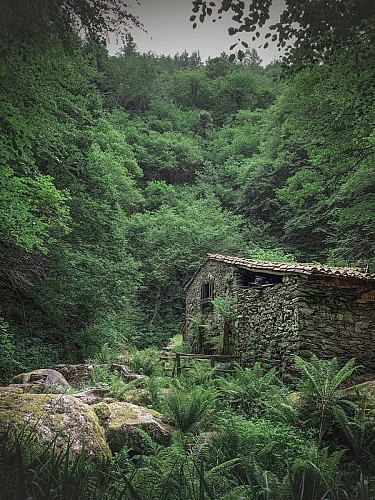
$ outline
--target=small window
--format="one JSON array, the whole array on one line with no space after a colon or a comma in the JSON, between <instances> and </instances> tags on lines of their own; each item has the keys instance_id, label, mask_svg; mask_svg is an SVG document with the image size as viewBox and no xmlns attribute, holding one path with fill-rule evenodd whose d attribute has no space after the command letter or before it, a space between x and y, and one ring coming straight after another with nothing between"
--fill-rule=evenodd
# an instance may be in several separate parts
<instances>
[{"instance_id":1,"label":"small window","mask_svg":"<svg viewBox=\"0 0 375 500\"><path fill-rule=\"evenodd\" d=\"M214 296L214 284L211 280L211 282L209 282L202 284L201 289L201 302L209 302Z\"/></svg>"}]
</instances>

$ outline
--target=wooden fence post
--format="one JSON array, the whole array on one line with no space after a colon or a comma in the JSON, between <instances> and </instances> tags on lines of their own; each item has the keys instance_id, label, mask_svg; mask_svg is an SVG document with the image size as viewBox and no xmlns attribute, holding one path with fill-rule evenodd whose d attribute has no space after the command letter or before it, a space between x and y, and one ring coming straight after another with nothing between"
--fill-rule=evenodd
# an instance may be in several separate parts
<instances>
[{"instance_id":1,"label":"wooden fence post","mask_svg":"<svg viewBox=\"0 0 375 500\"><path fill-rule=\"evenodd\" d=\"M181 358L180 353L177 353L175 354L176 358L176 363L177 375L179 375L181 371Z\"/></svg>"}]
</instances>

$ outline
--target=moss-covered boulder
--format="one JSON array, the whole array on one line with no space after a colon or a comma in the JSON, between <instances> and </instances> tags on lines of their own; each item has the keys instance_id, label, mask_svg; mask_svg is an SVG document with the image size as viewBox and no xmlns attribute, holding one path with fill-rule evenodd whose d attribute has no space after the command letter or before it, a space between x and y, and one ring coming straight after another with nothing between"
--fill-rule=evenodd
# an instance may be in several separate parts
<instances>
[{"instance_id":1,"label":"moss-covered boulder","mask_svg":"<svg viewBox=\"0 0 375 500\"><path fill-rule=\"evenodd\" d=\"M71 457L81 452L83 444L87 453L93 458L99 460L107 459L110 455L110 451L105 439L104 432L95 413L92 408L70 395L48 394L34 394L13 392L9 393L5 392L0 393L0 437L5 434L9 425L31 433L34 443L43 444L51 443L56 438L56 450L65 449L70 442L70 453Z\"/></svg>"},{"instance_id":2,"label":"moss-covered boulder","mask_svg":"<svg viewBox=\"0 0 375 500\"><path fill-rule=\"evenodd\" d=\"M120 451L123 446L128 446L132 449L138 451L145 450L146 442L143 432L149 435L155 442L166 445L170 443L172 431L171 427L166 422L165 417L156 411L132 404L124 402L115 402L109 404L110 415L102 424L105 429L108 444L111 450L115 452Z\"/></svg>"},{"instance_id":3,"label":"moss-covered boulder","mask_svg":"<svg viewBox=\"0 0 375 500\"><path fill-rule=\"evenodd\" d=\"M67 381L74 386L78 387L82 387L89 382L90 382L94 367L92 364L60 364L55 366L52 368L62 374Z\"/></svg>"},{"instance_id":4,"label":"moss-covered boulder","mask_svg":"<svg viewBox=\"0 0 375 500\"><path fill-rule=\"evenodd\" d=\"M151 403L151 396L149 392L147 390L143 389L131 389L122 394L118 399L122 401L130 403L141 406L147 405Z\"/></svg>"},{"instance_id":5,"label":"moss-covered boulder","mask_svg":"<svg viewBox=\"0 0 375 500\"><path fill-rule=\"evenodd\" d=\"M54 387L55 391L59 389L64 392L70 388L70 385L61 373L55 370L51 369L38 369L33 371L16 375L12 380L13 383L20 384L33 384L37 383L42 385L45 387Z\"/></svg>"},{"instance_id":6,"label":"moss-covered boulder","mask_svg":"<svg viewBox=\"0 0 375 500\"><path fill-rule=\"evenodd\" d=\"M0 398L3 397L13 394L23 394L24 392L23 387L16 384L10 384L12 385L1 387L0 388Z\"/></svg>"},{"instance_id":7,"label":"moss-covered boulder","mask_svg":"<svg viewBox=\"0 0 375 500\"><path fill-rule=\"evenodd\" d=\"M28 383L22 384L9 384L8 386L0 388L0 392L6 392L11 393L9 392L28 393L41 393L47 390L55 393L59 393L63 392L59 389L55 389L55 387L50 386L46 386L42 383Z\"/></svg>"},{"instance_id":8,"label":"moss-covered boulder","mask_svg":"<svg viewBox=\"0 0 375 500\"><path fill-rule=\"evenodd\" d=\"M100 422L102 423L104 422L110 417L111 413L109 405L105 402L100 402L93 405L93 409L98 417Z\"/></svg>"}]
</instances>

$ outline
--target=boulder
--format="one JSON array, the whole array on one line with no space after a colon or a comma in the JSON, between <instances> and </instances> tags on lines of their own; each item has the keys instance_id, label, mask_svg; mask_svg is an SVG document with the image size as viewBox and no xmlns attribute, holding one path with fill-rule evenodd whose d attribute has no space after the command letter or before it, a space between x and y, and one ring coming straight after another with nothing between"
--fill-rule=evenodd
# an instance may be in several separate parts
<instances>
[{"instance_id":1,"label":"boulder","mask_svg":"<svg viewBox=\"0 0 375 500\"><path fill-rule=\"evenodd\" d=\"M151 397L150 393L146 390L144 389L131 389L122 394L118 399L122 401L134 404L141 406L147 405L151 403Z\"/></svg>"},{"instance_id":2,"label":"boulder","mask_svg":"<svg viewBox=\"0 0 375 500\"><path fill-rule=\"evenodd\" d=\"M110 370L119 372L122 376L124 382L128 383L134 380L138 380L140 382L147 380L150 377L148 377L144 375L140 375L133 372L125 365L118 364L114 363L113 362L110 366Z\"/></svg>"},{"instance_id":3,"label":"boulder","mask_svg":"<svg viewBox=\"0 0 375 500\"><path fill-rule=\"evenodd\" d=\"M0 388L0 393L5 393L3 392L12 393L10 392L17 393L42 393L46 388L45 384L36 382L36 383L14 384L9 384L8 386Z\"/></svg>"},{"instance_id":4,"label":"boulder","mask_svg":"<svg viewBox=\"0 0 375 500\"><path fill-rule=\"evenodd\" d=\"M69 383L73 385L78 387L83 386L91 380L92 372L95 367L91 364L60 364L53 367L53 369L61 373Z\"/></svg>"},{"instance_id":5,"label":"boulder","mask_svg":"<svg viewBox=\"0 0 375 500\"><path fill-rule=\"evenodd\" d=\"M108 405L110 413L102 422L110 449L114 452L120 451L123 446L129 446L132 450L141 451L145 449L147 444L142 431L146 433L156 442L160 444L169 444L171 439L172 429L166 422L165 417L156 411L129 403L123 402L113 402Z\"/></svg>"},{"instance_id":6,"label":"boulder","mask_svg":"<svg viewBox=\"0 0 375 500\"><path fill-rule=\"evenodd\" d=\"M71 458L80 453L84 442L84 447L87 453L93 458L100 461L109 458L110 451L105 439L104 432L95 413L92 408L71 395L47 394L36 394L12 392L11 393L3 392L0 396L0 437L5 434L9 425L17 428L21 431L29 431L33 441L39 445L49 444L56 438L56 451L65 450L69 441L70 444L70 454Z\"/></svg>"},{"instance_id":7,"label":"boulder","mask_svg":"<svg viewBox=\"0 0 375 500\"><path fill-rule=\"evenodd\" d=\"M106 421L109 418L111 414L110 408L108 403L104 402L99 402L101 403L96 403L93 407L93 408L101 423Z\"/></svg>"},{"instance_id":8,"label":"boulder","mask_svg":"<svg viewBox=\"0 0 375 500\"><path fill-rule=\"evenodd\" d=\"M0 388L0 398L3 397L7 396L11 394L21 394L24 392L22 388L22 384L10 384L12 385L1 387Z\"/></svg>"},{"instance_id":9,"label":"boulder","mask_svg":"<svg viewBox=\"0 0 375 500\"><path fill-rule=\"evenodd\" d=\"M81 399L80 400L84 403L89 404L89 405L97 403L101 401L106 397L109 392L109 389L102 388L98 387L94 387L94 388L78 393L73 394L75 398Z\"/></svg>"},{"instance_id":10,"label":"boulder","mask_svg":"<svg viewBox=\"0 0 375 500\"><path fill-rule=\"evenodd\" d=\"M64 392L70 388L70 385L61 373L53 369L40 369L25 373L19 374L13 377L12 382L19 384L40 384L46 387L51 386Z\"/></svg>"}]
</instances>

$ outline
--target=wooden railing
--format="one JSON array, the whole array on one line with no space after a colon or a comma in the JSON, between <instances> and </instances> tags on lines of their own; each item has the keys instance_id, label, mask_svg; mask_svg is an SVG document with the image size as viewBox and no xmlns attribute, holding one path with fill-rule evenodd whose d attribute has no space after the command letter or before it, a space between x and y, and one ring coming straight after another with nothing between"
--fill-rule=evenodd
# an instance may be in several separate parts
<instances>
[{"instance_id":1,"label":"wooden railing","mask_svg":"<svg viewBox=\"0 0 375 500\"><path fill-rule=\"evenodd\" d=\"M216 363L226 361L228 362L238 360L242 358L239 356L228 355L212 354L196 354L178 353L173 354L175 355L163 356L159 357L164 363L164 369L166 369L165 361L173 359L174 361L174 365L172 371L172 376L180 374L182 370L187 369L191 369L195 367L191 365L182 365L181 360L185 358L189 359L206 360L210 362L210 367L215 370L215 367L217 372L231 373L235 372L233 368L216 368Z\"/></svg>"}]
</instances>

